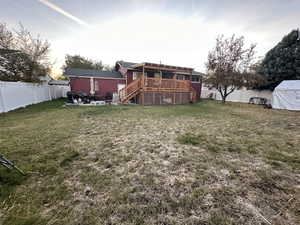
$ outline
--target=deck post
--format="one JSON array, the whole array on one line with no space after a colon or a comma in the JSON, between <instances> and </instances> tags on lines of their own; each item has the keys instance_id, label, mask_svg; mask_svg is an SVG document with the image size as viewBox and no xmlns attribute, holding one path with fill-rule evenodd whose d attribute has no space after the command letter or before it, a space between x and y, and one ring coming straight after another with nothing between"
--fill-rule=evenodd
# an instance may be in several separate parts
<instances>
[{"instance_id":1,"label":"deck post","mask_svg":"<svg viewBox=\"0 0 300 225\"><path fill-rule=\"evenodd\" d=\"M144 104L144 96L145 82L145 69L143 64L142 73L142 104Z\"/></svg>"},{"instance_id":2,"label":"deck post","mask_svg":"<svg viewBox=\"0 0 300 225\"><path fill-rule=\"evenodd\" d=\"M145 70L143 65L142 70L142 87L144 90L145 82Z\"/></svg>"},{"instance_id":3,"label":"deck post","mask_svg":"<svg viewBox=\"0 0 300 225\"><path fill-rule=\"evenodd\" d=\"M160 78L159 89L163 88L162 87L162 72L160 68Z\"/></svg>"},{"instance_id":4,"label":"deck post","mask_svg":"<svg viewBox=\"0 0 300 225\"><path fill-rule=\"evenodd\" d=\"M156 93L152 92L152 104L155 104L155 94Z\"/></svg>"},{"instance_id":5,"label":"deck post","mask_svg":"<svg viewBox=\"0 0 300 225\"><path fill-rule=\"evenodd\" d=\"M173 89L174 87L173 92L173 104L176 104L176 72L173 77Z\"/></svg>"},{"instance_id":6,"label":"deck post","mask_svg":"<svg viewBox=\"0 0 300 225\"><path fill-rule=\"evenodd\" d=\"M181 105L183 101L182 100L182 93L180 93L180 103Z\"/></svg>"},{"instance_id":7,"label":"deck post","mask_svg":"<svg viewBox=\"0 0 300 225\"><path fill-rule=\"evenodd\" d=\"M192 70L190 73L190 79L189 86L190 94L191 98L190 96L191 100L190 98L191 102L193 101L193 97L192 86Z\"/></svg>"}]
</instances>

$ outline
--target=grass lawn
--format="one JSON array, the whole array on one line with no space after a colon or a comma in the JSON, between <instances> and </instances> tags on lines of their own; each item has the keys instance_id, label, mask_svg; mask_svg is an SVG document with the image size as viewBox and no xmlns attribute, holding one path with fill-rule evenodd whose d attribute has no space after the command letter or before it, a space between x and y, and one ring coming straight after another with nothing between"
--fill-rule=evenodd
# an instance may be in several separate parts
<instances>
[{"instance_id":1,"label":"grass lawn","mask_svg":"<svg viewBox=\"0 0 300 225\"><path fill-rule=\"evenodd\" d=\"M300 112L294 112L264 109L260 106L234 103L221 104L213 101L204 101L191 105L165 106L116 106L94 107L62 107L63 99L35 105L0 115L0 152L13 161L28 174L24 177L0 166L0 225L46 225L131 224L141 225L164 224L244 225L261 224L286 224L295 225L300 223Z\"/></svg>"}]
</instances>

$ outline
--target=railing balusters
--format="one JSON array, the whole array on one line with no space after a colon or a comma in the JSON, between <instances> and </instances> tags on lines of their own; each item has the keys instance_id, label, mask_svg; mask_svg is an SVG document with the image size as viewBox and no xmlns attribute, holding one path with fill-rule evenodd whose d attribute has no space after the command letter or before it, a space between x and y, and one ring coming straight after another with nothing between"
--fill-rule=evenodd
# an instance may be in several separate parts
<instances>
[{"instance_id":1,"label":"railing balusters","mask_svg":"<svg viewBox=\"0 0 300 225\"><path fill-rule=\"evenodd\" d=\"M155 89L153 88L164 90L173 90L175 89L183 91L189 91L190 87L190 81L188 80L179 80L169 79L151 78L146 78L145 87L147 89Z\"/></svg>"},{"instance_id":2,"label":"railing balusters","mask_svg":"<svg viewBox=\"0 0 300 225\"><path fill-rule=\"evenodd\" d=\"M131 82L128 86L124 88L119 91L120 101L124 102L128 101L133 95L137 93L138 90L143 89L144 91L148 91L167 92L191 92L192 98L193 100L195 97L195 90L192 88L190 80L163 79L157 78L150 78L144 77L146 78L140 78Z\"/></svg>"}]
</instances>

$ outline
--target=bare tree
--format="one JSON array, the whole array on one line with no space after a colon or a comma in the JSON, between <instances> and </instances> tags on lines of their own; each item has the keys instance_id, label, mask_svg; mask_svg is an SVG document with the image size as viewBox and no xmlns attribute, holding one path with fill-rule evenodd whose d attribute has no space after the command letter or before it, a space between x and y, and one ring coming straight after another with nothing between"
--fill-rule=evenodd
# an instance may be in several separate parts
<instances>
[{"instance_id":1,"label":"bare tree","mask_svg":"<svg viewBox=\"0 0 300 225\"><path fill-rule=\"evenodd\" d=\"M221 95L223 104L225 103L227 96L236 90L245 87L251 86L257 80L255 74L251 72L251 67L254 57L255 52L254 50L256 46L255 44L251 44L249 48L245 48L244 40L243 36L239 37L235 37L235 35L229 38L225 38L224 38L223 34L216 39L216 45L214 49L208 53L208 60L206 64L207 70L207 74L204 80L206 84L213 88L216 88Z\"/></svg>"},{"instance_id":2,"label":"bare tree","mask_svg":"<svg viewBox=\"0 0 300 225\"><path fill-rule=\"evenodd\" d=\"M47 75L50 71L50 68L51 64L49 60L50 47L50 43L46 40L43 40L38 34L35 38L21 23L19 29L15 31L16 35L16 49L17 49L28 56L31 62L29 66L28 80L37 80L38 78L39 77Z\"/></svg>"},{"instance_id":3,"label":"bare tree","mask_svg":"<svg viewBox=\"0 0 300 225\"><path fill-rule=\"evenodd\" d=\"M13 48L14 42L14 37L13 32L12 32L8 29L6 24L4 23L0 23L0 49L9 49Z\"/></svg>"}]
</instances>

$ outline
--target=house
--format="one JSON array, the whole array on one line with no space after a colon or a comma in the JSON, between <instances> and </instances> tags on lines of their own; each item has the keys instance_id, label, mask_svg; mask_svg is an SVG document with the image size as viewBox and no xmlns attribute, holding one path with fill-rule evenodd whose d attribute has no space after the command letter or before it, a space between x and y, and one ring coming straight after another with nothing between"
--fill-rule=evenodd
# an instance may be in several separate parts
<instances>
[{"instance_id":1,"label":"house","mask_svg":"<svg viewBox=\"0 0 300 225\"><path fill-rule=\"evenodd\" d=\"M84 69L71 68L64 71L64 76L68 77L70 81L71 91L78 92L83 92L95 96L99 99L101 99L108 95L112 95L114 93L118 93L119 90L125 87L126 80L120 72L112 71L104 71L100 70Z\"/></svg>"},{"instance_id":2,"label":"house","mask_svg":"<svg viewBox=\"0 0 300 225\"><path fill-rule=\"evenodd\" d=\"M123 103L135 102L134 103L149 105L154 104L183 104L200 99L201 93L201 80L202 74L196 71L192 68L166 65L162 64L148 63L137 63L118 61L115 66L115 71L85 70L87 69L67 69L64 73L65 76L69 77L72 91L80 91L102 98L108 94L119 93L120 101Z\"/></svg>"},{"instance_id":3,"label":"house","mask_svg":"<svg viewBox=\"0 0 300 225\"><path fill-rule=\"evenodd\" d=\"M201 80L202 74L196 71L192 68L150 63L134 63L121 61L117 61L115 68L126 78L126 85L124 89L120 90L119 94L122 103L127 103L130 101L140 104L183 104L200 99L201 93Z\"/></svg>"}]
</instances>

